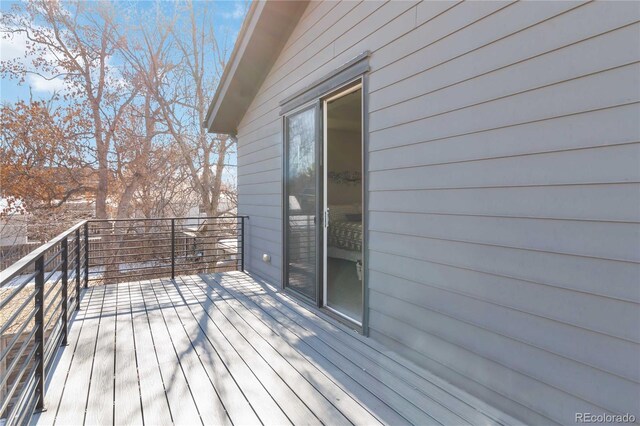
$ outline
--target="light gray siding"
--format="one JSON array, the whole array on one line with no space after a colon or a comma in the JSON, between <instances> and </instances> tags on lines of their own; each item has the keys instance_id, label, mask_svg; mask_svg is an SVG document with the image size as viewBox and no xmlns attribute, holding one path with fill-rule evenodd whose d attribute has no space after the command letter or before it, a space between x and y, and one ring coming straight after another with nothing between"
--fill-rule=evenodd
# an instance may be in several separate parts
<instances>
[{"instance_id":1,"label":"light gray siding","mask_svg":"<svg viewBox=\"0 0 640 426\"><path fill-rule=\"evenodd\" d=\"M369 101L369 241L370 335L416 362L510 414L530 423L574 423L574 412L640 413L640 44L640 3L636 2L425 2L316 2L309 5L240 125L238 137L239 212L249 216L247 268L273 282L281 282L282 225L281 220L282 138L278 102L366 50L370 50ZM261 262L262 252L272 255L271 265Z\"/></svg>"}]
</instances>

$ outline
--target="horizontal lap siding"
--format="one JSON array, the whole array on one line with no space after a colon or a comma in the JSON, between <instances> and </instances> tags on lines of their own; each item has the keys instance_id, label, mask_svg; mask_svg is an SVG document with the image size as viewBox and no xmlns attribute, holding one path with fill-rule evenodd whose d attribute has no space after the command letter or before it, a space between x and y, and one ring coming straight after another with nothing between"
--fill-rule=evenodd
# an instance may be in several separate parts
<instances>
[{"instance_id":1,"label":"horizontal lap siding","mask_svg":"<svg viewBox=\"0 0 640 426\"><path fill-rule=\"evenodd\" d=\"M369 86L369 275L371 336L501 409L531 423L573 423L575 412L632 412L640 419L640 363L636 362L640 344L640 226L640 45L640 6L635 2L516 2L376 2L320 2L309 6L244 118L239 129L239 211L250 215L248 269L279 283L281 279L281 176L282 136L278 102L363 51L371 50ZM271 266L261 261L262 252L272 254Z\"/></svg>"},{"instance_id":2,"label":"horizontal lap siding","mask_svg":"<svg viewBox=\"0 0 640 426\"><path fill-rule=\"evenodd\" d=\"M535 421L532 411L555 422L570 423L576 411L639 412L640 366L636 360L639 347L639 260L640 130L638 126L640 75L638 4L581 4L556 2L552 4L511 4L475 22L471 17L474 4L459 4L428 23L381 49L370 77L370 273L372 334L394 345L410 357L527 420ZM452 33L451 26L474 22ZM510 408L503 397L518 403Z\"/></svg>"},{"instance_id":3,"label":"horizontal lap siding","mask_svg":"<svg viewBox=\"0 0 640 426\"><path fill-rule=\"evenodd\" d=\"M387 25L389 19L394 20L394 33L399 35L408 31L415 25L416 15L415 2L314 2L309 5L238 128L238 182L239 212L250 216L246 236L248 246L246 268L277 283L281 282L282 240L281 210L282 206L282 123L279 113L279 102L286 97L345 62L363 50L374 49L367 37L374 35L376 46L382 46L390 41L374 33L377 28ZM264 253L271 255L271 264L264 263L261 258Z\"/></svg>"}]
</instances>

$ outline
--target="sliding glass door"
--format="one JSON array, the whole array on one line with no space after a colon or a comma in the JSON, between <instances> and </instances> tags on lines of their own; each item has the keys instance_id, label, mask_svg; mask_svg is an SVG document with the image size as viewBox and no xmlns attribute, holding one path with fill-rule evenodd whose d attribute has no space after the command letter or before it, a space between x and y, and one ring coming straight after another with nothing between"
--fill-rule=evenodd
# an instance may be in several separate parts
<instances>
[{"instance_id":1,"label":"sliding glass door","mask_svg":"<svg viewBox=\"0 0 640 426\"><path fill-rule=\"evenodd\" d=\"M299 294L313 301L318 301L318 237L319 227L317 222L319 185L318 172L318 106L313 106L291 114L285 118L285 186L284 208L285 226L284 234L285 242L285 285Z\"/></svg>"},{"instance_id":2,"label":"sliding glass door","mask_svg":"<svg viewBox=\"0 0 640 426\"><path fill-rule=\"evenodd\" d=\"M287 289L353 323L362 325L363 319L363 120L362 82L356 81L316 100L311 106L297 110L284 117L284 188L283 206L284 228L284 284Z\"/></svg>"}]
</instances>

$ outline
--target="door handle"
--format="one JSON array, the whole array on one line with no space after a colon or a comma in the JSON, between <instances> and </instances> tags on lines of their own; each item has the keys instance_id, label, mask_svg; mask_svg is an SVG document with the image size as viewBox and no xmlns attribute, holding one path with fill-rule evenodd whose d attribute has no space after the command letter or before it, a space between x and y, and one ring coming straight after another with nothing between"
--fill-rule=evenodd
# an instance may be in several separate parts
<instances>
[{"instance_id":1,"label":"door handle","mask_svg":"<svg viewBox=\"0 0 640 426\"><path fill-rule=\"evenodd\" d=\"M330 216L329 213L330 209L328 208L326 208L324 212L324 227L327 228L329 227Z\"/></svg>"}]
</instances>

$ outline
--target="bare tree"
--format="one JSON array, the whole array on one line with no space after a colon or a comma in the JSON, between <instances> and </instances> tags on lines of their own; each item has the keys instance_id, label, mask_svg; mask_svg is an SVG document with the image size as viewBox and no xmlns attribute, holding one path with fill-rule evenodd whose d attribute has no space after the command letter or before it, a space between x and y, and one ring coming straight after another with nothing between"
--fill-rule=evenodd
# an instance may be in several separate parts
<instances>
[{"instance_id":1,"label":"bare tree","mask_svg":"<svg viewBox=\"0 0 640 426\"><path fill-rule=\"evenodd\" d=\"M190 184L190 175L183 163L182 158L176 145L163 145L154 152L154 164L159 165L154 170L152 179L145 180L140 186L135 196L134 210L147 218L156 217L180 217L187 216L192 208L197 208L199 204L199 197Z\"/></svg>"},{"instance_id":2,"label":"bare tree","mask_svg":"<svg viewBox=\"0 0 640 426\"><path fill-rule=\"evenodd\" d=\"M83 145L84 150L77 158L83 162L83 171L96 175L92 182L97 217L129 217L142 211L147 215L176 209L177 204L170 196L192 201L195 193L207 215L214 216L229 210L227 201L234 197L233 186L224 182L226 162L233 153L235 141L224 136L210 134L202 126L210 99L219 80L228 52L226 40L220 44L215 36L212 13L206 3L180 2L170 4L158 2L151 9L106 2L28 0L15 6L12 13L1 15L3 37L24 36L28 41L25 57L2 61L0 70L3 75L23 80L31 74L48 79L61 79L66 87L60 104L72 103L82 110L79 115L86 118L90 129L90 143ZM125 15L135 17L129 20L115 13L116 4L120 13L131 7Z\"/></svg>"},{"instance_id":3,"label":"bare tree","mask_svg":"<svg viewBox=\"0 0 640 426\"><path fill-rule=\"evenodd\" d=\"M162 142L159 138L164 132L159 123L158 110L152 106L151 95L143 91L141 95L141 101L130 105L126 108L123 119L117 129L114 141L114 166L116 192L118 199L117 218L126 218L132 215L137 191L148 181L155 178L156 173L161 173L169 163L164 163L158 154L162 149Z\"/></svg>"},{"instance_id":4,"label":"bare tree","mask_svg":"<svg viewBox=\"0 0 640 426\"><path fill-rule=\"evenodd\" d=\"M96 213L97 218L106 218L110 176L109 167L109 155L116 129L124 111L137 95L137 88L119 77L108 62L126 40L116 37L117 27L113 6L106 2L83 2L77 0L63 3L57 1L31 0L14 5L12 13L2 14L2 36L8 38L21 34L28 40L26 57L31 59L31 63L26 63L23 57L2 62L1 70L3 75L24 80L27 75L35 74L48 80L59 78L63 79L67 88L66 99L81 99L92 122L92 134L95 145L95 157L97 165L97 184L95 189Z\"/></svg>"},{"instance_id":5,"label":"bare tree","mask_svg":"<svg viewBox=\"0 0 640 426\"><path fill-rule=\"evenodd\" d=\"M207 215L214 216L220 214L220 202L223 192L223 177L228 158L234 152L235 140L226 136L210 134L203 125L210 99L219 80L228 52L225 42L221 47L215 35L211 12L206 4L200 4L197 15L192 0L178 4L173 16L167 17L162 11L144 20L155 19L155 25L138 27L136 41L122 46L123 54L139 75L141 82L153 96L168 132L178 149L190 178L191 185L198 195Z\"/></svg>"}]
</instances>

